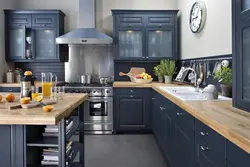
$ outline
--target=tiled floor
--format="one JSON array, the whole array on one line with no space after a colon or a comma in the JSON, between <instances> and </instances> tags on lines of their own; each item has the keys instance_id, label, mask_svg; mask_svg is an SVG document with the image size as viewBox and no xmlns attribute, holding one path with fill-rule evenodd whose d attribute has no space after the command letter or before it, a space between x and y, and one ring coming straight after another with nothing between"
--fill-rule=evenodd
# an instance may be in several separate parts
<instances>
[{"instance_id":1,"label":"tiled floor","mask_svg":"<svg viewBox=\"0 0 250 167\"><path fill-rule=\"evenodd\" d=\"M85 166L88 167L168 167L157 145L153 136L151 135L89 135L85 137Z\"/></svg>"}]
</instances>

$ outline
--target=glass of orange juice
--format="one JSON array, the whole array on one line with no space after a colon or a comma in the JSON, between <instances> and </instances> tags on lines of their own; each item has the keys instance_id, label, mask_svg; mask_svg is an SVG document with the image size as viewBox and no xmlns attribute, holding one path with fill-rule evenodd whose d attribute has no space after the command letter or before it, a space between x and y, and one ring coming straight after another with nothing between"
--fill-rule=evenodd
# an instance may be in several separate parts
<instances>
[{"instance_id":1,"label":"glass of orange juice","mask_svg":"<svg viewBox=\"0 0 250 167\"><path fill-rule=\"evenodd\" d=\"M53 73L49 72L47 73L41 73L42 77L42 95L45 97L50 97L52 95L53 79L54 77L55 79L55 85L57 82L57 76L52 74Z\"/></svg>"}]
</instances>

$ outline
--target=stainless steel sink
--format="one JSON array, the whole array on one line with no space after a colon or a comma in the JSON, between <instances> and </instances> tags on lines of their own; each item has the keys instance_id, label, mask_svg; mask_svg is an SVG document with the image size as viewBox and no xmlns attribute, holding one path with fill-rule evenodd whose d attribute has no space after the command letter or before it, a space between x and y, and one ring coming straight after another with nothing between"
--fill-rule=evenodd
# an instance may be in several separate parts
<instances>
[{"instance_id":1,"label":"stainless steel sink","mask_svg":"<svg viewBox=\"0 0 250 167\"><path fill-rule=\"evenodd\" d=\"M198 101L203 100L201 101L208 100L201 92L202 90L201 88L199 92L198 93L194 87L161 87L159 88L168 93L169 93L179 99L183 101ZM229 100L233 100L230 98L219 95L218 99L214 99L214 101L220 101Z\"/></svg>"}]
</instances>

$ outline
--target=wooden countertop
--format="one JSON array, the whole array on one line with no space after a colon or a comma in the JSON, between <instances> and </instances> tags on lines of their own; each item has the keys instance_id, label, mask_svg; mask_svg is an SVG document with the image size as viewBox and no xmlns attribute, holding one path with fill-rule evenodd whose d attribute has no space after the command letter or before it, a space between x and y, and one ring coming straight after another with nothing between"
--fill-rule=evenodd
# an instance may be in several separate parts
<instances>
[{"instance_id":1,"label":"wooden countertop","mask_svg":"<svg viewBox=\"0 0 250 167\"><path fill-rule=\"evenodd\" d=\"M21 86L20 83L0 83L0 87L12 88L13 87L20 87ZM41 87L42 83L41 81L37 81L36 84L37 86ZM58 83L62 82L63 81L58 81Z\"/></svg>"},{"instance_id":2,"label":"wooden countertop","mask_svg":"<svg viewBox=\"0 0 250 167\"><path fill-rule=\"evenodd\" d=\"M47 113L42 110L42 107L33 108L29 109L20 109L8 110L8 106L19 103L19 94L16 94L16 98L15 102L11 103L7 103L4 99L0 104L0 124L4 125L8 124L8 125L12 124L33 125L53 125L57 124L60 120L70 115L72 111L86 100L88 96L87 94L82 94L66 93L64 98L62 99L64 100L58 100L58 103L53 105L54 109L50 112ZM6 93L0 93L3 97Z\"/></svg>"},{"instance_id":3,"label":"wooden countertop","mask_svg":"<svg viewBox=\"0 0 250 167\"><path fill-rule=\"evenodd\" d=\"M165 86L182 86L175 84L168 84L153 83L145 85L146 86L129 82L114 82L114 87L118 88L129 87L133 87L133 85L138 88L151 87L159 93L177 105L208 126L223 136L227 139L241 148L250 154L250 112L246 112L242 110L232 107L232 101L184 101L180 100L172 95L160 89L160 87Z\"/></svg>"}]
</instances>

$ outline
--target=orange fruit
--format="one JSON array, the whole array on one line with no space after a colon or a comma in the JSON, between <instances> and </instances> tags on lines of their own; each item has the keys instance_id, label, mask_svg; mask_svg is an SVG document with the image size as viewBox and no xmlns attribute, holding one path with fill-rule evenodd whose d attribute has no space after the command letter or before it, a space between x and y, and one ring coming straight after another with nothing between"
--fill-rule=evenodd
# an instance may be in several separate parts
<instances>
[{"instance_id":1,"label":"orange fruit","mask_svg":"<svg viewBox=\"0 0 250 167\"><path fill-rule=\"evenodd\" d=\"M2 100L2 96L0 94L0 103Z\"/></svg>"},{"instance_id":2,"label":"orange fruit","mask_svg":"<svg viewBox=\"0 0 250 167\"><path fill-rule=\"evenodd\" d=\"M43 100L43 96L37 96L32 99L34 100L40 102Z\"/></svg>"},{"instance_id":3,"label":"orange fruit","mask_svg":"<svg viewBox=\"0 0 250 167\"><path fill-rule=\"evenodd\" d=\"M27 71L23 74L26 76L28 76L32 75L32 72L31 71Z\"/></svg>"},{"instance_id":4,"label":"orange fruit","mask_svg":"<svg viewBox=\"0 0 250 167\"><path fill-rule=\"evenodd\" d=\"M6 96L6 101L11 102L13 102L15 99L15 95L11 93L8 93Z\"/></svg>"},{"instance_id":5,"label":"orange fruit","mask_svg":"<svg viewBox=\"0 0 250 167\"><path fill-rule=\"evenodd\" d=\"M43 107L43 111L46 112L51 112L49 111L53 110L54 107L51 105L47 105Z\"/></svg>"},{"instance_id":6,"label":"orange fruit","mask_svg":"<svg viewBox=\"0 0 250 167\"><path fill-rule=\"evenodd\" d=\"M20 101L21 104L28 104L29 103L31 99L28 97L23 97L25 98L21 98Z\"/></svg>"}]
</instances>

